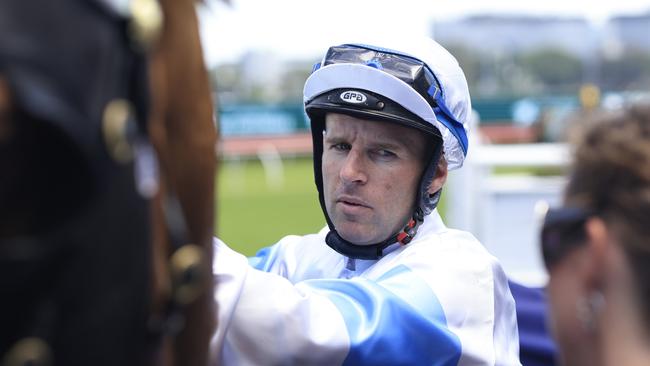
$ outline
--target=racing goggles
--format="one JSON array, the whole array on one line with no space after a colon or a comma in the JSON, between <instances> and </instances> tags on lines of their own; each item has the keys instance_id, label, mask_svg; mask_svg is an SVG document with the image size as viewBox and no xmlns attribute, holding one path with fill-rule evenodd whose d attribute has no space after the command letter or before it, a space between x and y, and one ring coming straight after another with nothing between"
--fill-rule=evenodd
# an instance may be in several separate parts
<instances>
[{"instance_id":1,"label":"racing goggles","mask_svg":"<svg viewBox=\"0 0 650 366\"><path fill-rule=\"evenodd\" d=\"M399 79L407 84L423 97L426 102L431 106L439 122L446 126L457 139L464 153L467 153L468 142L462 123L458 121L447 107L444 101L440 84L434 74L424 62L412 56L389 49L360 44L346 44L330 47L321 63L316 63L312 72L322 67L334 64L360 64L378 69Z\"/></svg>"},{"instance_id":2,"label":"racing goggles","mask_svg":"<svg viewBox=\"0 0 650 366\"><path fill-rule=\"evenodd\" d=\"M586 239L585 224L587 220L595 215L592 211L577 207L561 207L563 208L550 209L546 214L541 232L541 244L543 257L546 268L549 269L560 261L571 250L584 244Z\"/></svg>"}]
</instances>

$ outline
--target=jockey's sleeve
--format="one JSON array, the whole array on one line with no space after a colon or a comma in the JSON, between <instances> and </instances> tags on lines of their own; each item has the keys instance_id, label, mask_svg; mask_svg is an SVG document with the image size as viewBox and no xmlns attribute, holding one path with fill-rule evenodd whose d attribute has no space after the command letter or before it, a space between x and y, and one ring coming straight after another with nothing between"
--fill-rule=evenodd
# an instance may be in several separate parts
<instances>
[{"instance_id":1,"label":"jockey's sleeve","mask_svg":"<svg viewBox=\"0 0 650 366\"><path fill-rule=\"evenodd\" d=\"M244 256L231 250L221 240L215 239L215 258L214 267L219 328L213 338L213 348L224 365L287 365L291 364L312 365L457 365L462 352L460 339L448 326L441 306L432 289L414 272L404 265L398 265L375 280L359 277L348 279L311 279L293 283L279 274L263 272L252 267Z\"/></svg>"}]
</instances>

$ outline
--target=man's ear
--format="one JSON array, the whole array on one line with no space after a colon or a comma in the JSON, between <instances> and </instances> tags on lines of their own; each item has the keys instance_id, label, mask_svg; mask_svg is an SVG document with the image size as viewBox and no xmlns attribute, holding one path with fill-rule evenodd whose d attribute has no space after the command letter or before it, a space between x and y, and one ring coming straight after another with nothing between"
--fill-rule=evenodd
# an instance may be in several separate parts
<instances>
[{"instance_id":1,"label":"man's ear","mask_svg":"<svg viewBox=\"0 0 650 366\"><path fill-rule=\"evenodd\" d=\"M438 164L434 178L429 186L428 193L433 194L440 190L442 188L446 181L448 173L448 165L446 159L442 155L438 162Z\"/></svg>"}]
</instances>

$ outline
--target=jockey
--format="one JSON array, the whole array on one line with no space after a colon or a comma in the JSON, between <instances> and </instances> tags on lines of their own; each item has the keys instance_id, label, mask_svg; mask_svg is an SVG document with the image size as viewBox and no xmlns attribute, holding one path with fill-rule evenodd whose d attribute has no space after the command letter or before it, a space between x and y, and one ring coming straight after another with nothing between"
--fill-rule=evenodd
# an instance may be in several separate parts
<instances>
[{"instance_id":1,"label":"jockey","mask_svg":"<svg viewBox=\"0 0 650 366\"><path fill-rule=\"evenodd\" d=\"M431 39L403 40L378 46L356 43L331 46L304 85L305 110L310 119L313 142L315 181L327 225L317 233L303 236L287 236L248 260L215 238L215 268L219 328L213 338L213 349L222 364L249 365L294 364L327 365L519 365L515 305L502 267L471 234L446 227L436 209L448 170L461 167L468 151L468 123L471 111L467 80L454 57Z\"/></svg>"}]
</instances>

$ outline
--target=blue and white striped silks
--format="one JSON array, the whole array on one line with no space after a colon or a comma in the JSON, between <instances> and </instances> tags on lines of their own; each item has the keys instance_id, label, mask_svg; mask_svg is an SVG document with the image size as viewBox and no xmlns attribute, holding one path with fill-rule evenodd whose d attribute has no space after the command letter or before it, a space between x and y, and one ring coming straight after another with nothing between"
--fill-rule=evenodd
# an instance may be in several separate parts
<instances>
[{"instance_id":1,"label":"blue and white striped silks","mask_svg":"<svg viewBox=\"0 0 650 366\"><path fill-rule=\"evenodd\" d=\"M437 213L433 213L426 218L412 243L391 252L378 261L351 260L331 250L324 242L326 228L317 234L302 236L287 236L275 245L259 252L257 256L248 260L215 238L214 271L217 282L215 296L218 303L218 329L213 338L212 348L223 365L518 365L518 339L514 303L501 267L470 234L446 228Z\"/></svg>"}]
</instances>

